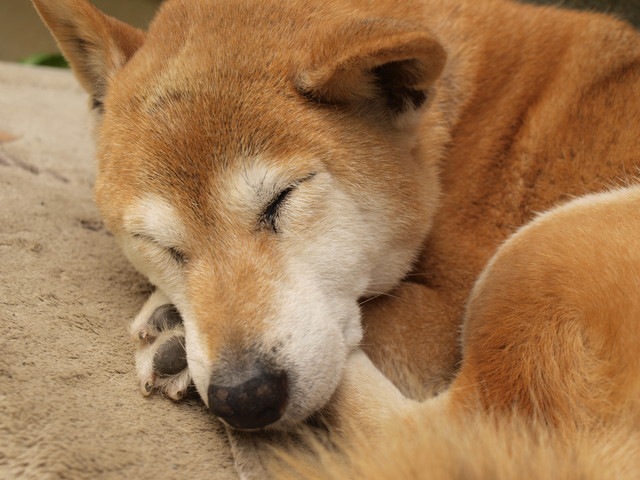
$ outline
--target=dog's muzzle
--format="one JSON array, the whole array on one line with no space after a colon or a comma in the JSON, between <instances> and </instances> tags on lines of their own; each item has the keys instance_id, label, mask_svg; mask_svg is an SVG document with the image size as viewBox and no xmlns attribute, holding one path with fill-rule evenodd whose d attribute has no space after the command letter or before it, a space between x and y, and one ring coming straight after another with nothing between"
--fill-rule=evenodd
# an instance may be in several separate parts
<instances>
[{"instance_id":1,"label":"dog's muzzle","mask_svg":"<svg viewBox=\"0 0 640 480\"><path fill-rule=\"evenodd\" d=\"M288 378L284 371L272 372L263 367L255 367L250 378L241 381L236 384L226 385L215 384L216 379L213 375L208 390L208 406L212 413L219 417L232 427L239 429L257 429L265 427L275 422L281 418L285 411L288 399Z\"/></svg>"}]
</instances>

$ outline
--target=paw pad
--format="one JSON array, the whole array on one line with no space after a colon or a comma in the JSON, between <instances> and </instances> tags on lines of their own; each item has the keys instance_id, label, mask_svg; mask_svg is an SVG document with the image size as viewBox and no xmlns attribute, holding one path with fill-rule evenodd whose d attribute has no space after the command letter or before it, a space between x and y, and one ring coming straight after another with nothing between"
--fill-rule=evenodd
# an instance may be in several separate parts
<instances>
[{"instance_id":1,"label":"paw pad","mask_svg":"<svg viewBox=\"0 0 640 480\"><path fill-rule=\"evenodd\" d=\"M132 326L133 338L140 342L136 355L136 368L139 379L142 394L147 396L158 390L173 400L178 401L185 397L187 391L192 383L188 368L186 356L184 328L180 314L174 305L167 303L152 305L155 293L136 318Z\"/></svg>"},{"instance_id":2,"label":"paw pad","mask_svg":"<svg viewBox=\"0 0 640 480\"><path fill-rule=\"evenodd\" d=\"M161 376L169 376L176 375L187 368L187 364L186 353L184 345L184 336L177 335L164 342L156 351L153 362L154 370Z\"/></svg>"}]
</instances>

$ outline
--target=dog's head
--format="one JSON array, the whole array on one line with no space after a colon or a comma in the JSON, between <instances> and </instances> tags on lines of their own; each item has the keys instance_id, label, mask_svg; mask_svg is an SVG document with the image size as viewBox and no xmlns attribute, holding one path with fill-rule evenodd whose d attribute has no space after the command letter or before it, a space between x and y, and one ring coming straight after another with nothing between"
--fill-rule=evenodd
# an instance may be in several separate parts
<instances>
[{"instance_id":1,"label":"dog's head","mask_svg":"<svg viewBox=\"0 0 640 480\"><path fill-rule=\"evenodd\" d=\"M437 198L436 162L446 138L437 112L428 107L434 83L443 68L445 52L427 30L396 20L374 18L325 2L284 2L280 0L167 0L146 34L100 13L84 0L33 0L92 100L97 117L98 167L96 198L105 222L135 266L170 297L184 317L188 366L204 402L232 425L247 428L300 421L325 404L339 382L347 355L361 340L359 300L390 290L410 268L430 225ZM249 403L276 402L277 413L265 421L253 416L254 404L241 420L227 416L218 394L234 389L239 399L245 386L260 395L254 384L265 384L265 399L249 397Z\"/></svg>"}]
</instances>

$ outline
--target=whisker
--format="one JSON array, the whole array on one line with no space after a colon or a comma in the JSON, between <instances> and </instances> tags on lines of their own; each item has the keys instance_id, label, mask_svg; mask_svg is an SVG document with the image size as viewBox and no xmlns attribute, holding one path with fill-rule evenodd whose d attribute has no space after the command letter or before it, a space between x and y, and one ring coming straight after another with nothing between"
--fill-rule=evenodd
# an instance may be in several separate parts
<instances>
[{"instance_id":1,"label":"whisker","mask_svg":"<svg viewBox=\"0 0 640 480\"><path fill-rule=\"evenodd\" d=\"M398 299L400 299L402 298L398 296L388 292L385 292L373 291L368 290L364 293L371 294L382 296L386 296Z\"/></svg>"},{"instance_id":2,"label":"whisker","mask_svg":"<svg viewBox=\"0 0 640 480\"><path fill-rule=\"evenodd\" d=\"M360 307L361 306L382 296L382 294L379 294L368 298L364 300L359 302Z\"/></svg>"}]
</instances>

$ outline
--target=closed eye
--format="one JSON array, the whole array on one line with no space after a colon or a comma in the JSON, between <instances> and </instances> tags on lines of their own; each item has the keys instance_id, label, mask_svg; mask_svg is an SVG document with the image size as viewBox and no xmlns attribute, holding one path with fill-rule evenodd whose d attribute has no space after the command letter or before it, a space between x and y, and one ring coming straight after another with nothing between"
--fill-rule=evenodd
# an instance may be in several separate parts
<instances>
[{"instance_id":1,"label":"closed eye","mask_svg":"<svg viewBox=\"0 0 640 480\"><path fill-rule=\"evenodd\" d=\"M187 263L188 262L188 258L186 254L182 251L179 249L175 247L170 247L165 249L168 251L168 252L172 257L177 264L183 265Z\"/></svg>"},{"instance_id":2,"label":"closed eye","mask_svg":"<svg viewBox=\"0 0 640 480\"><path fill-rule=\"evenodd\" d=\"M266 226L275 233L279 233L278 221L282 208L286 204L292 193L301 183L312 178L316 173L311 173L306 177L295 182L279 192L264 209L260 217L261 223Z\"/></svg>"},{"instance_id":3,"label":"closed eye","mask_svg":"<svg viewBox=\"0 0 640 480\"><path fill-rule=\"evenodd\" d=\"M182 250L177 247L171 246L166 246L161 244L153 238L145 234L135 233L134 232L133 237L143 240L148 243L150 243L163 250L170 255L173 260L180 265L185 265L188 261L188 256Z\"/></svg>"},{"instance_id":4,"label":"closed eye","mask_svg":"<svg viewBox=\"0 0 640 480\"><path fill-rule=\"evenodd\" d=\"M292 185L281 191L271 202L266 208L262 214L261 217L262 222L270 228L274 233L278 233L277 222L280 209L285 203L290 194L294 189L296 185Z\"/></svg>"}]
</instances>

